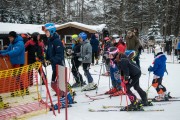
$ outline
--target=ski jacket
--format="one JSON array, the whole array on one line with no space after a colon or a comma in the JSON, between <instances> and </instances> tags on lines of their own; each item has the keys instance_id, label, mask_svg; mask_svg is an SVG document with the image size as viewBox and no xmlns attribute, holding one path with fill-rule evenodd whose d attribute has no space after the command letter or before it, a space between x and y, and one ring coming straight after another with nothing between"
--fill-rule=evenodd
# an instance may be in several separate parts
<instances>
[{"instance_id":1,"label":"ski jacket","mask_svg":"<svg viewBox=\"0 0 180 120\"><path fill-rule=\"evenodd\" d=\"M92 61L92 47L88 40L86 40L82 42L81 51L81 53L80 54L82 58L83 58L82 63L91 63Z\"/></svg>"},{"instance_id":2,"label":"ski jacket","mask_svg":"<svg viewBox=\"0 0 180 120\"><path fill-rule=\"evenodd\" d=\"M92 52L98 52L99 48L99 41L97 40L95 35L93 33L91 37L90 43L92 47Z\"/></svg>"},{"instance_id":3,"label":"ski jacket","mask_svg":"<svg viewBox=\"0 0 180 120\"><path fill-rule=\"evenodd\" d=\"M81 48L81 44L79 43L75 44L74 45L74 46L72 50L73 52L71 62L72 64L76 63L74 64L81 64L81 62L77 59L79 58L78 54L80 53Z\"/></svg>"},{"instance_id":4,"label":"ski jacket","mask_svg":"<svg viewBox=\"0 0 180 120\"><path fill-rule=\"evenodd\" d=\"M46 59L50 61L53 68L54 69L56 69L56 64L64 66L65 65L64 56L64 47L61 41L60 40L59 35L56 33L54 33L53 36L48 39L48 47L46 53Z\"/></svg>"},{"instance_id":5,"label":"ski jacket","mask_svg":"<svg viewBox=\"0 0 180 120\"><path fill-rule=\"evenodd\" d=\"M118 48L119 52L124 53L126 49L126 44L123 45L123 44L119 42L116 46Z\"/></svg>"},{"instance_id":6,"label":"ski jacket","mask_svg":"<svg viewBox=\"0 0 180 120\"><path fill-rule=\"evenodd\" d=\"M132 38L130 38L126 37L126 40L127 50L136 50L134 51L138 52L138 49L140 45L140 43L136 36L133 35Z\"/></svg>"},{"instance_id":7,"label":"ski jacket","mask_svg":"<svg viewBox=\"0 0 180 120\"><path fill-rule=\"evenodd\" d=\"M163 54L161 54L156 57L155 58L153 64L154 64L153 67L150 67L149 70L153 72L153 74L158 76L163 77L164 75L165 70L166 72L166 61L167 59L165 55Z\"/></svg>"},{"instance_id":8,"label":"ski jacket","mask_svg":"<svg viewBox=\"0 0 180 120\"><path fill-rule=\"evenodd\" d=\"M132 79L138 75L139 74L141 74L141 71L137 65L126 57L126 55L122 54L119 62L116 63L116 64L118 68L121 72L121 75L128 76L130 76L131 80Z\"/></svg>"},{"instance_id":9,"label":"ski jacket","mask_svg":"<svg viewBox=\"0 0 180 120\"><path fill-rule=\"evenodd\" d=\"M36 58L37 58L42 61L44 59L43 55L44 51L44 44L42 42L38 42L38 44L36 44L36 42L32 40L30 40L26 42L25 46L25 50L28 51L28 64L32 64L32 63L36 62Z\"/></svg>"},{"instance_id":10,"label":"ski jacket","mask_svg":"<svg viewBox=\"0 0 180 120\"><path fill-rule=\"evenodd\" d=\"M15 65L16 64L24 64L25 62L25 49L23 39L22 37L18 35L14 40L11 44L10 42L10 44L6 50L2 50L1 53L6 53L10 58L10 60L11 64Z\"/></svg>"}]
</instances>

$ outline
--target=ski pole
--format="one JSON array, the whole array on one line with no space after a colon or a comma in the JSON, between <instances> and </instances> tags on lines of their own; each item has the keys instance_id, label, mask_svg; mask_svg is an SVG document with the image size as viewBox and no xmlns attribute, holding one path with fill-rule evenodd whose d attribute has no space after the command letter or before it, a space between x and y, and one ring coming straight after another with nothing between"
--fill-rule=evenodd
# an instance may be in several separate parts
<instances>
[{"instance_id":1,"label":"ski pole","mask_svg":"<svg viewBox=\"0 0 180 120\"><path fill-rule=\"evenodd\" d=\"M101 73L102 68L103 64L101 64L100 72L99 76L98 83L96 90L96 95L98 90L99 84Z\"/></svg>"},{"instance_id":2,"label":"ski pole","mask_svg":"<svg viewBox=\"0 0 180 120\"><path fill-rule=\"evenodd\" d=\"M151 86L149 86L150 80L150 73L149 71L148 80L148 84L147 95L147 99L148 97L148 92Z\"/></svg>"}]
</instances>

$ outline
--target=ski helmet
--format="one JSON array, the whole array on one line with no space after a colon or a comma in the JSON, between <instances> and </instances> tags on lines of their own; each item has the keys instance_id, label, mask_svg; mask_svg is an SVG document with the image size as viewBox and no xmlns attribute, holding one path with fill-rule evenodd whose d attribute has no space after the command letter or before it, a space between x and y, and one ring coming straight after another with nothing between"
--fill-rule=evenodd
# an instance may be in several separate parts
<instances>
[{"instance_id":1,"label":"ski helmet","mask_svg":"<svg viewBox=\"0 0 180 120\"><path fill-rule=\"evenodd\" d=\"M47 23L43 26L42 27L43 32L44 31L48 30L52 36L56 31L56 28L54 23Z\"/></svg>"},{"instance_id":2,"label":"ski helmet","mask_svg":"<svg viewBox=\"0 0 180 120\"><path fill-rule=\"evenodd\" d=\"M82 39L84 42L87 38L87 34L85 32L82 32L79 34L79 38L83 38Z\"/></svg>"},{"instance_id":3,"label":"ski helmet","mask_svg":"<svg viewBox=\"0 0 180 120\"><path fill-rule=\"evenodd\" d=\"M111 47L108 49L109 55L110 60L111 59L115 59L115 58L117 55L119 51L116 47Z\"/></svg>"},{"instance_id":4,"label":"ski helmet","mask_svg":"<svg viewBox=\"0 0 180 120\"><path fill-rule=\"evenodd\" d=\"M78 36L79 35L75 34L71 36L72 40L78 41L76 40L78 40Z\"/></svg>"},{"instance_id":5,"label":"ski helmet","mask_svg":"<svg viewBox=\"0 0 180 120\"><path fill-rule=\"evenodd\" d=\"M106 41L111 39L109 37L105 37L104 40Z\"/></svg>"}]
</instances>

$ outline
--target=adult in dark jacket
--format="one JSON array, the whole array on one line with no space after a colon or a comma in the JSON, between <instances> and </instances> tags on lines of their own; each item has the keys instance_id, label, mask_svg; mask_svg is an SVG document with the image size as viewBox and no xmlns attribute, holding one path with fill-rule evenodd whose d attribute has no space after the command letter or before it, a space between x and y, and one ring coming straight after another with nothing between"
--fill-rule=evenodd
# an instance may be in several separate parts
<instances>
[{"instance_id":1,"label":"adult in dark jacket","mask_svg":"<svg viewBox=\"0 0 180 120\"><path fill-rule=\"evenodd\" d=\"M0 51L0 56L8 56L10 57L10 61L14 68L19 67L24 65L25 61L25 49L23 39L21 36L17 35L18 34L14 31L12 31L9 33L9 37L10 43L7 49L5 50Z\"/></svg>"},{"instance_id":2,"label":"adult in dark jacket","mask_svg":"<svg viewBox=\"0 0 180 120\"><path fill-rule=\"evenodd\" d=\"M92 47L92 65L94 65L94 57L96 60L96 64L98 64L98 59L99 53L98 55L99 49L99 42L96 38L95 34L92 34L91 37L90 43Z\"/></svg>"},{"instance_id":3,"label":"adult in dark jacket","mask_svg":"<svg viewBox=\"0 0 180 120\"><path fill-rule=\"evenodd\" d=\"M59 36L56 32L56 28L54 24L55 23L46 23L48 24L44 24L46 25L42 27L42 29L45 33L48 38L48 47L46 53L46 60L50 61L52 68L53 74L52 72L51 86L53 90L57 93L57 81L55 81L56 79L56 66L57 64L63 66L65 65L64 54L64 47L61 41Z\"/></svg>"},{"instance_id":4,"label":"adult in dark jacket","mask_svg":"<svg viewBox=\"0 0 180 120\"><path fill-rule=\"evenodd\" d=\"M78 35L75 34L71 36L72 40L72 41L74 45L71 52L69 52L67 53L72 55L72 57L71 61L72 67L71 71L75 79L76 83L73 84L72 87L76 87L83 86L84 84L82 76L79 71L79 66L80 68L81 62L77 59L79 58L78 54L80 53L81 45L79 40Z\"/></svg>"},{"instance_id":5,"label":"adult in dark jacket","mask_svg":"<svg viewBox=\"0 0 180 120\"><path fill-rule=\"evenodd\" d=\"M119 53L115 58L115 62L117 66L121 72L121 75L125 76L124 77L122 81L125 83L126 89L126 93L128 96L130 100L131 104L127 107L126 107L121 110L135 110L133 109L137 110L142 108L138 105L137 98L132 92L130 89L132 88L130 87L134 87L134 88L138 93L140 96L142 100L142 102L144 105L148 105L147 97L146 92L142 90L139 84L139 79L141 75L141 71L137 65L129 59L127 58L125 54Z\"/></svg>"}]
</instances>

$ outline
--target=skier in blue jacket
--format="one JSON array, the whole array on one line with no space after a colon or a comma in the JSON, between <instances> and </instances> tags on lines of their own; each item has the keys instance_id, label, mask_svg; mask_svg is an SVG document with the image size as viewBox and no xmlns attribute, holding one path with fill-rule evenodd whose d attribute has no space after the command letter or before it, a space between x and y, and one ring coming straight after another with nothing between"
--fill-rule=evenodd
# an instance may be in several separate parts
<instances>
[{"instance_id":1,"label":"skier in blue jacket","mask_svg":"<svg viewBox=\"0 0 180 120\"><path fill-rule=\"evenodd\" d=\"M164 77L164 72L166 72L166 62L167 58L166 57L163 53L164 52L158 51L160 50L155 49L155 54L156 56L153 63L154 64L153 67L151 65L148 69L149 72L153 72L154 75L152 85L156 90L158 94L157 98L156 96L154 100L159 101L164 100L168 100L168 96L169 97L166 91L166 87L162 85L163 75Z\"/></svg>"}]
</instances>

